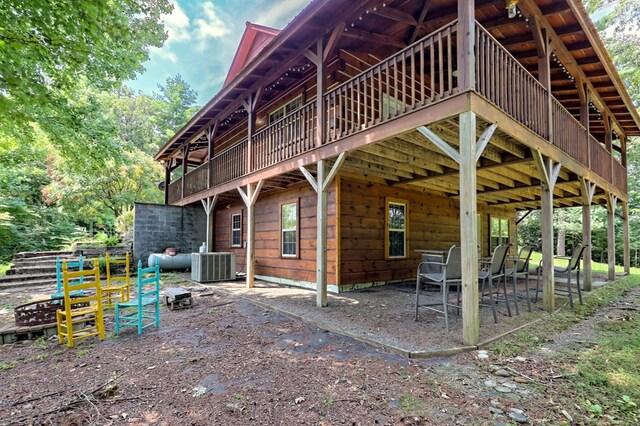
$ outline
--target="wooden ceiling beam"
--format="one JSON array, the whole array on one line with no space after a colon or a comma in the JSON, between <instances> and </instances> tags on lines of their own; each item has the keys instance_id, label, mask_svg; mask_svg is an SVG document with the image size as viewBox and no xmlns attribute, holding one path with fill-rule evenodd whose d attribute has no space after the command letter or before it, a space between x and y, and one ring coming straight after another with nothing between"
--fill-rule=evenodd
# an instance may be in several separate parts
<instances>
[{"instance_id":1,"label":"wooden ceiling beam","mask_svg":"<svg viewBox=\"0 0 640 426\"><path fill-rule=\"evenodd\" d=\"M389 46L396 47L401 49L407 46L407 45L404 41L397 39L391 37L386 35L357 29L349 27L343 32L342 36L345 37L367 42L371 42Z\"/></svg>"},{"instance_id":2,"label":"wooden ceiling beam","mask_svg":"<svg viewBox=\"0 0 640 426\"><path fill-rule=\"evenodd\" d=\"M400 10L389 7L376 7L367 10L367 13L371 13L380 16L399 22L408 24L412 26L418 26L418 21L411 14L404 12Z\"/></svg>"}]
</instances>

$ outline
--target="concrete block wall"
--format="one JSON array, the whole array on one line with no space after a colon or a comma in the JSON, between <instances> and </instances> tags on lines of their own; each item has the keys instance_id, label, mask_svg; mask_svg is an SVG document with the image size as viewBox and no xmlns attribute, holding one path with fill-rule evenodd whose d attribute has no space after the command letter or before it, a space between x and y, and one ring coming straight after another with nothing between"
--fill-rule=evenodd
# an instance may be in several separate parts
<instances>
[{"instance_id":1,"label":"concrete block wall","mask_svg":"<svg viewBox=\"0 0 640 426\"><path fill-rule=\"evenodd\" d=\"M159 204L141 203L135 203L134 210L134 230L133 253L135 262L142 259L145 266L150 253L162 253L167 247L177 247L180 253L186 253L197 252L202 242L206 240L206 214L202 206L187 206L183 207Z\"/></svg>"}]
</instances>

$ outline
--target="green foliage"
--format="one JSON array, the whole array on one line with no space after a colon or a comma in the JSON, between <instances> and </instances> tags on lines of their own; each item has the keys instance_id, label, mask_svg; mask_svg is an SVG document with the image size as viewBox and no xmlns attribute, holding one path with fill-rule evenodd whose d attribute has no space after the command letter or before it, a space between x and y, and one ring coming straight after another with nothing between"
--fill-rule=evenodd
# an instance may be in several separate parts
<instances>
[{"instance_id":1,"label":"green foliage","mask_svg":"<svg viewBox=\"0 0 640 426\"><path fill-rule=\"evenodd\" d=\"M143 69L142 64L149 58L149 46L160 47L166 37L160 14L170 12L172 7L167 0L124 0L69 2L65 0L5 0L0 3L0 98L0 134L21 136L27 141L32 132L31 123L38 123L46 133L55 137L53 142L73 142L87 137L83 129L86 115L91 115L94 103L76 102L76 95L79 85L90 82L93 87L103 90L119 85L121 81L132 78Z\"/></svg>"},{"instance_id":2,"label":"green foliage","mask_svg":"<svg viewBox=\"0 0 640 426\"><path fill-rule=\"evenodd\" d=\"M179 74L172 77L168 77L164 85L158 85L159 93L154 93L154 98L162 103L163 107L159 117L165 126L165 137L171 137L178 130L194 115L198 108L195 104L197 97L197 92L191 88L182 78Z\"/></svg>"},{"instance_id":3,"label":"green foliage","mask_svg":"<svg viewBox=\"0 0 640 426\"><path fill-rule=\"evenodd\" d=\"M98 243L107 247L111 247L115 246L119 243L119 239L117 236L113 235L109 235L104 232L100 232L95 235L95 239Z\"/></svg>"},{"instance_id":4,"label":"green foliage","mask_svg":"<svg viewBox=\"0 0 640 426\"><path fill-rule=\"evenodd\" d=\"M133 241L134 212L133 208L129 208L116 218L115 225L116 230L123 242L129 242Z\"/></svg>"}]
</instances>

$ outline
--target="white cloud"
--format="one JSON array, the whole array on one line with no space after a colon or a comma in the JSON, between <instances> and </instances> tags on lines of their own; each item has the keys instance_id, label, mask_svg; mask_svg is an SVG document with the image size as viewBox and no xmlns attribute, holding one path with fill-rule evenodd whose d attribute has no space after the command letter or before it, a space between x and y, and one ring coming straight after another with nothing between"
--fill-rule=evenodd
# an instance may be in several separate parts
<instances>
[{"instance_id":1,"label":"white cloud","mask_svg":"<svg viewBox=\"0 0 640 426\"><path fill-rule=\"evenodd\" d=\"M206 2L202 4L202 10L204 18L195 20L195 36L200 42L198 46L199 50L204 50L207 46L206 42L209 38L220 39L231 33L231 29L219 15L212 2Z\"/></svg>"},{"instance_id":2,"label":"white cloud","mask_svg":"<svg viewBox=\"0 0 640 426\"><path fill-rule=\"evenodd\" d=\"M169 46L165 44L162 48L158 48L152 47L149 49L151 57L156 57L170 62L175 64L178 63L178 58L176 53L171 50Z\"/></svg>"},{"instance_id":3,"label":"white cloud","mask_svg":"<svg viewBox=\"0 0 640 426\"><path fill-rule=\"evenodd\" d=\"M170 15L162 15L168 35L168 38L166 44L173 42L186 41L190 40L192 36L190 32L190 19L177 2L173 2L174 9Z\"/></svg>"},{"instance_id":4,"label":"white cloud","mask_svg":"<svg viewBox=\"0 0 640 426\"><path fill-rule=\"evenodd\" d=\"M255 22L263 25L282 28L287 23L305 7L309 4L309 0L290 0L288 1L280 1L271 3L270 6L265 9L260 10L260 14L254 18ZM286 22L282 22L284 18L288 18Z\"/></svg>"}]
</instances>

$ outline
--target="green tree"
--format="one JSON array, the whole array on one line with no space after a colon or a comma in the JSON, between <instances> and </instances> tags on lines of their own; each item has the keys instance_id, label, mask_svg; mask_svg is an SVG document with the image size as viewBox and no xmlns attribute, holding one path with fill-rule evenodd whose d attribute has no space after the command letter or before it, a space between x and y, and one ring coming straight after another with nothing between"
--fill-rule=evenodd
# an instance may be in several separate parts
<instances>
[{"instance_id":1,"label":"green tree","mask_svg":"<svg viewBox=\"0 0 640 426\"><path fill-rule=\"evenodd\" d=\"M54 136L53 143L61 143L63 135L71 136L67 141L80 134L78 120L82 119L86 106L74 103L74 95L79 82L89 82L92 87L107 89L111 87L143 70L142 63L148 59L149 46L160 47L166 37L161 14L170 12L172 7L168 0L105 0L83 1L57 0L3 0L0 4L0 134L31 137L31 123L38 123L44 131Z\"/></svg>"},{"instance_id":2,"label":"green tree","mask_svg":"<svg viewBox=\"0 0 640 426\"><path fill-rule=\"evenodd\" d=\"M162 102L164 106L159 117L159 123L165 130L165 137L170 137L186 123L195 113L200 108L195 105L197 98L197 92L179 75L167 78L164 85L158 85L159 92L154 94L154 98Z\"/></svg>"}]
</instances>

